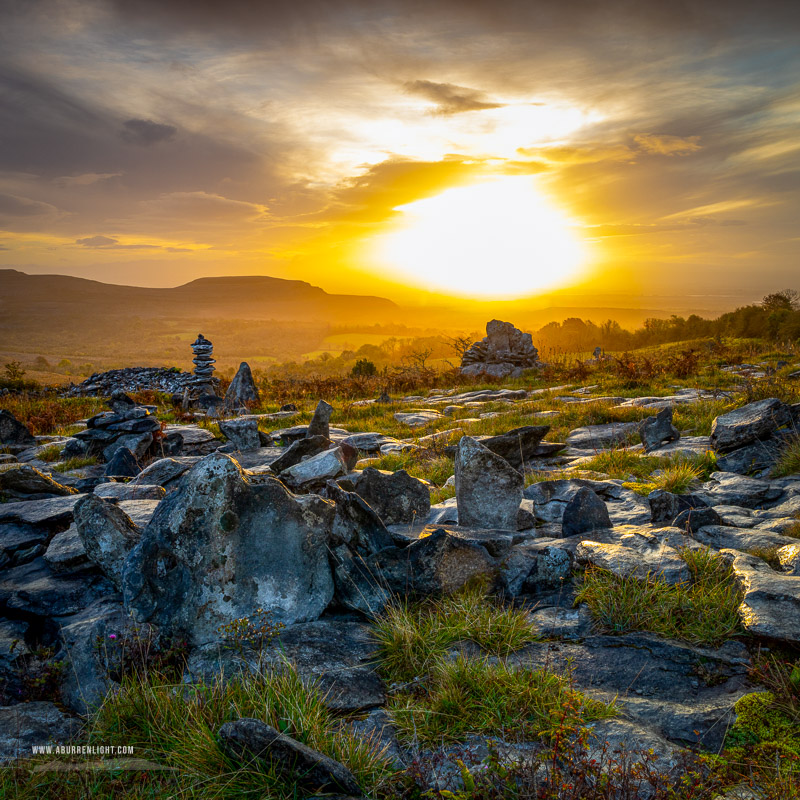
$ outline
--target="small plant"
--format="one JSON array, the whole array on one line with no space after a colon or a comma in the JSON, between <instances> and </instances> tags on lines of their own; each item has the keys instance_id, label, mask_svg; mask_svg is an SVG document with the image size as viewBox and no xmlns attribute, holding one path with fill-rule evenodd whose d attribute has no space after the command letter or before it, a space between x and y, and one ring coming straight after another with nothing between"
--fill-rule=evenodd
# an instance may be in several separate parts
<instances>
[{"instance_id":1,"label":"small plant","mask_svg":"<svg viewBox=\"0 0 800 800\"><path fill-rule=\"evenodd\" d=\"M377 374L377 369L374 363L367 359L358 359L351 370L351 376L356 377L370 377Z\"/></svg>"},{"instance_id":2,"label":"small plant","mask_svg":"<svg viewBox=\"0 0 800 800\"><path fill-rule=\"evenodd\" d=\"M61 454L63 450L63 446L54 444L41 449L36 456L41 460L50 463L60 460Z\"/></svg>"},{"instance_id":3,"label":"small plant","mask_svg":"<svg viewBox=\"0 0 800 800\"><path fill-rule=\"evenodd\" d=\"M4 365L4 373L6 378L11 381L21 381L26 373L26 371L22 366L21 361L13 360Z\"/></svg>"},{"instance_id":4,"label":"small plant","mask_svg":"<svg viewBox=\"0 0 800 800\"><path fill-rule=\"evenodd\" d=\"M226 647L237 650L243 657L247 650L254 650L259 652L277 635L284 629L283 623L275 623L272 618L272 613L259 607L251 617L237 618L216 629L223 639Z\"/></svg>"},{"instance_id":5,"label":"small plant","mask_svg":"<svg viewBox=\"0 0 800 800\"><path fill-rule=\"evenodd\" d=\"M63 661L54 660L55 652L53 648L42 647L33 651L26 659L24 672L22 676L22 700L60 700L60 694L61 680L65 665Z\"/></svg>"},{"instance_id":6,"label":"small plant","mask_svg":"<svg viewBox=\"0 0 800 800\"><path fill-rule=\"evenodd\" d=\"M96 465L98 461L97 457L93 456L74 456L61 463L54 466L52 470L59 472L66 472L90 466Z\"/></svg>"},{"instance_id":7,"label":"small plant","mask_svg":"<svg viewBox=\"0 0 800 800\"><path fill-rule=\"evenodd\" d=\"M781 451L778 459L772 471L773 477L784 477L796 474L800 474L800 436L794 436L785 445Z\"/></svg>"}]
</instances>

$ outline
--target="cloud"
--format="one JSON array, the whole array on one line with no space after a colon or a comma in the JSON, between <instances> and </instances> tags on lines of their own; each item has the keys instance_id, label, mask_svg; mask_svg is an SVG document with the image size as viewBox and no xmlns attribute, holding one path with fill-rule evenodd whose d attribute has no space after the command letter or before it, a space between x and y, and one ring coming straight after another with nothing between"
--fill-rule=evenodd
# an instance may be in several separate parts
<instances>
[{"instance_id":1,"label":"cloud","mask_svg":"<svg viewBox=\"0 0 800 800\"><path fill-rule=\"evenodd\" d=\"M252 222L266 219L268 211L265 205L231 199L223 196L202 191L166 193L157 198L142 202L146 215L151 216L155 215L162 219L177 219L199 225L224 224L234 222Z\"/></svg>"},{"instance_id":2,"label":"cloud","mask_svg":"<svg viewBox=\"0 0 800 800\"><path fill-rule=\"evenodd\" d=\"M62 187L88 186L103 182L116 177L120 177L124 174L118 171L113 173L86 173L73 176L63 176L55 179L53 182Z\"/></svg>"},{"instance_id":3,"label":"cloud","mask_svg":"<svg viewBox=\"0 0 800 800\"><path fill-rule=\"evenodd\" d=\"M124 122L121 135L124 140L133 144L145 146L150 146L173 139L178 132L175 126L144 119L131 119Z\"/></svg>"},{"instance_id":4,"label":"cloud","mask_svg":"<svg viewBox=\"0 0 800 800\"><path fill-rule=\"evenodd\" d=\"M96 249L115 250L147 250L162 249L160 245L140 244L120 244L118 239L113 238L101 235L96 235L91 237L79 238L74 243L84 247Z\"/></svg>"},{"instance_id":5,"label":"cloud","mask_svg":"<svg viewBox=\"0 0 800 800\"><path fill-rule=\"evenodd\" d=\"M437 104L435 113L445 115L481 110L501 108L506 104L488 101L484 92L448 83L439 83L423 80L405 82L404 87L407 92L420 95Z\"/></svg>"},{"instance_id":6,"label":"cloud","mask_svg":"<svg viewBox=\"0 0 800 800\"><path fill-rule=\"evenodd\" d=\"M676 136L663 134L642 134L633 136L634 141L643 153L670 156L682 156L691 154L700 150L699 136L691 136L684 138Z\"/></svg>"},{"instance_id":7,"label":"cloud","mask_svg":"<svg viewBox=\"0 0 800 800\"><path fill-rule=\"evenodd\" d=\"M100 235L78 239L74 242L85 247L95 248L106 247L118 244L118 240L116 239Z\"/></svg>"},{"instance_id":8,"label":"cloud","mask_svg":"<svg viewBox=\"0 0 800 800\"><path fill-rule=\"evenodd\" d=\"M59 214L58 208L50 204L10 194L0 193L0 217L10 217L23 218L32 217L53 216Z\"/></svg>"}]
</instances>

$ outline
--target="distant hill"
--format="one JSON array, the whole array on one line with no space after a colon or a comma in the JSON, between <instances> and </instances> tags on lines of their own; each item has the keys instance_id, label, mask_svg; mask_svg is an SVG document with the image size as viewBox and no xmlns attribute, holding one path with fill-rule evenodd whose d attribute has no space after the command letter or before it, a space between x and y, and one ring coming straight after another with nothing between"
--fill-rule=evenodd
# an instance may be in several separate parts
<instances>
[{"instance_id":1,"label":"distant hill","mask_svg":"<svg viewBox=\"0 0 800 800\"><path fill-rule=\"evenodd\" d=\"M41 321L56 332L62 323L70 324L77 319L90 320L112 316L119 321L132 318L159 318L182 319L199 323L204 319L235 317L242 320L288 320L339 323L347 321L378 321L399 311L398 305L387 299L371 296L330 294L306 282L259 276L202 278L174 288L147 288L109 284L81 278L57 275L29 275L16 270L0 270L0 325L4 327Z\"/></svg>"}]
</instances>

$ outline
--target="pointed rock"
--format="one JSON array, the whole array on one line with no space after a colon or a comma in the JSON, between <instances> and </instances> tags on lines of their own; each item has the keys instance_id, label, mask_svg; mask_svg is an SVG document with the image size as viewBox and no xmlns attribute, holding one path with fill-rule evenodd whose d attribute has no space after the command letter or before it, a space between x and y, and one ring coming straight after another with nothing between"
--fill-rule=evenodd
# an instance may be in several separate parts
<instances>
[{"instance_id":1,"label":"pointed rock","mask_svg":"<svg viewBox=\"0 0 800 800\"><path fill-rule=\"evenodd\" d=\"M235 408L248 407L256 405L260 402L260 395L257 387L250 367L247 362L241 362L240 366L226 392L224 400L225 405L229 408Z\"/></svg>"},{"instance_id":2,"label":"pointed rock","mask_svg":"<svg viewBox=\"0 0 800 800\"><path fill-rule=\"evenodd\" d=\"M312 419L307 429L306 436L308 438L315 436L323 436L330 439L330 419L334 408L324 400L320 400L316 408Z\"/></svg>"}]
</instances>

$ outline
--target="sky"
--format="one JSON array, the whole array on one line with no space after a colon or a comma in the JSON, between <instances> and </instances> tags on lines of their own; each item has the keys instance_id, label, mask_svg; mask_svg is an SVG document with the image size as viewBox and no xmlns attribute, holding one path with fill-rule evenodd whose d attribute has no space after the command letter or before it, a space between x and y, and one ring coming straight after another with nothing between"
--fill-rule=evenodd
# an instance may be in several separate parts
<instances>
[{"instance_id":1,"label":"sky","mask_svg":"<svg viewBox=\"0 0 800 800\"><path fill-rule=\"evenodd\" d=\"M640 297L714 295L741 299L800 284L800 3L732 0L526 0L326 1L182 0L0 0L0 265L33 273L60 273L132 285L173 286L203 276L259 274L306 280L329 291L381 294L412 302L436 295L520 297L550 292Z\"/></svg>"}]
</instances>

